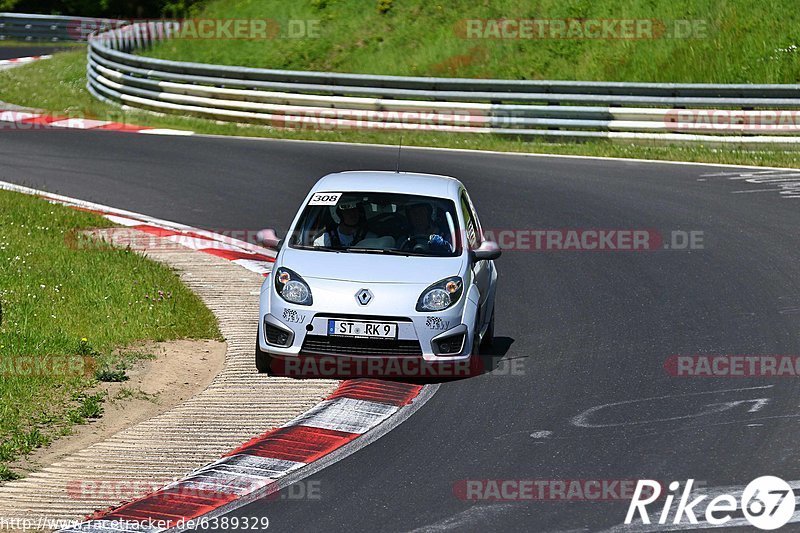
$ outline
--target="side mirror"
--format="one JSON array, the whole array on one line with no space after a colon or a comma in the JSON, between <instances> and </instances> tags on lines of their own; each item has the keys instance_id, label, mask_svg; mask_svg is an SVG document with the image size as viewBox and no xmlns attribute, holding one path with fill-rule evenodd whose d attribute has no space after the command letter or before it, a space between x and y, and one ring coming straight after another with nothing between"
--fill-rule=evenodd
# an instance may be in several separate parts
<instances>
[{"instance_id":1,"label":"side mirror","mask_svg":"<svg viewBox=\"0 0 800 533\"><path fill-rule=\"evenodd\" d=\"M278 251L282 245L283 239L278 237L278 236L274 228L266 228L257 232L256 237L257 243L271 250Z\"/></svg>"},{"instance_id":2,"label":"side mirror","mask_svg":"<svg viewBox=\"0 0 800 533\"><path fill-rule=\"evenodd\" d=\"M486 240L476 249L471 251L471 254L473 261L492 260L499 258L502 252L499 246L496 242Z\"/></svg>"}]
</instances>

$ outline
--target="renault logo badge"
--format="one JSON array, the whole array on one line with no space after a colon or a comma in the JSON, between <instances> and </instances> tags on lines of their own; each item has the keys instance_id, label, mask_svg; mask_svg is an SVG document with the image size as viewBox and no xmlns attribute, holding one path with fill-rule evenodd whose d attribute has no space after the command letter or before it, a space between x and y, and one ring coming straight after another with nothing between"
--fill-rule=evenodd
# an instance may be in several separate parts
<instances>
[{"instance_id":1,"label":"renault logo badge","mask_svg":"<svg viewBox=\"0 0 800 533\"><path fill-rule=\"evenodd\" d=\"M373 297L373 295L369 289L361 289L355 294L356 299L360 305L365 306L369 304Z\"/></svg>"}]
</instances>

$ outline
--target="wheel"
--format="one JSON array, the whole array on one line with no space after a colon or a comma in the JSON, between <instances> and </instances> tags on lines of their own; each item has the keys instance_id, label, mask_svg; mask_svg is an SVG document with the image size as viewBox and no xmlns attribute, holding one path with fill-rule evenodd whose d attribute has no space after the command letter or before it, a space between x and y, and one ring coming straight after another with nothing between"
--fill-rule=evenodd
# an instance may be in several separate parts
<instances>
[{"instance_id":1,"label":"wheel","mask_svg":"<svg viewBox=\"0 0 800 533\"><path fill-rule=\"evenodd\" d=\"M493 343L495 327L495 313L494 309L493 309L489 324L482 340L481 346L481 350L485 352L492 347Z\"/></svg>"},{"instance_id":2,"label":"wheel","mask_svg":"<svg viewBox=\"0 0 800 533\"><path fill-rule=\"evenodd\" d=\"M469 373L470 377L478 376L484 373L485 369L484 363L481 354L481 344L479 336L479 324L477 316L474 330L471 354L469 360Z\"/></svg>"},{"instance_id":3,"label":"wheel","mask_svg":"<svg viewBox=\"0 0 800 533\"><path fill-rule=\"evenodd\" d=\"M264 373L268 375L273 375L271 368L272 358L270 354L261 350L259 344L259 338L257 333L255 349L255 362L258 373Z\"/></svg>"},{"instance_id":4,"label":"wheel","mask_svg":"<svg viewBox=\"0 0 800 533\"><path fill-rule=\"evenodd\" d=\"M479 334L480 330L480 324L477 316L473 332L473 336L472 349L471 353L473 360L479 359L481 350L481 343Z\"/></svg>"}]
</instances>

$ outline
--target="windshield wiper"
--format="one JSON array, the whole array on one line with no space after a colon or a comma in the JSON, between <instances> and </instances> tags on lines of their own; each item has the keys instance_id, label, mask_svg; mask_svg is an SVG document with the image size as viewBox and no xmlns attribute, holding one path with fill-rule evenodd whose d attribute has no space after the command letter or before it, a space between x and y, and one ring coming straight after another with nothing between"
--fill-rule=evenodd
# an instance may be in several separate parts
<instances>
[{"instance_id":1,"label":"windshield wiper","mask_svg":"<svg viewBox=\"0 0 800 533\"><path fill-rule=\"evenodd\" d=\"M293 246L296 248L309 250L320 251L342 252L347 253L349 250L346 248L339 248L324 246L320 246L302 245L298 244Z\"/></svg>"},{"instance_id":2,"label":"windshield wiper","mask_svg":"<svg viewBox=\"0 0 800 533\"><path fill-rule=\"evenodd\" d=\"M394 249L371 248L350 247L346 249L349 251L368 253L379 253L389 255L416 256L427 256L430 255L425 253L419 252L398 250Z\"/></svg>"}]
</instances>

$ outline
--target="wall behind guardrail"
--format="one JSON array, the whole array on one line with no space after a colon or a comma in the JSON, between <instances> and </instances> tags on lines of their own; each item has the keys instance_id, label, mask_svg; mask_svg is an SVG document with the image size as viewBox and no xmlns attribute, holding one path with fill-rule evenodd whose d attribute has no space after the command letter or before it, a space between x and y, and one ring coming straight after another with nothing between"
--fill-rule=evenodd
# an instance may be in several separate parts
<instances>
[{"instance_id":1,"label":"wall behind guardrail","mask_svg":"<svg viewBox=\"0 0 800 533\"><path fill-rule=\"evenodd\" d=\"M100 18L74 17L49 15L10 13L2 12L0 16L0 41L4 40L48 42L69 41L85 41L90 34L122 25L124 21Z\"/></svg>"},{"instance_id":2,"label":"wall behind guardrail","mask_svg":"<svg viewBox=\"0 0 800 533\"><path fill-rule=\"evenodd\" d=\"M99 99L134 108L193 115L212 119L296 129L416 130L499 134L534 137L588 139L593 138L652 142L798 146L800 129L800 85L733 85L502 80L387 76L262 69L160 60L131 53L178 34L181 25L176 22L152 22L132 24L94 35L88 44L87 89Z\"/></svg>"}]
</instances>

